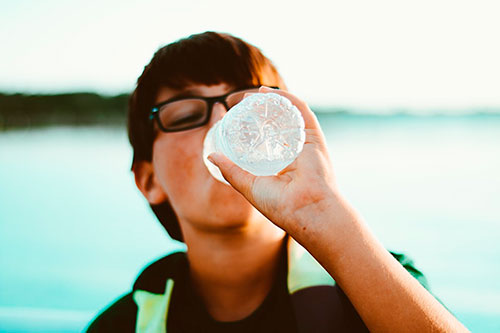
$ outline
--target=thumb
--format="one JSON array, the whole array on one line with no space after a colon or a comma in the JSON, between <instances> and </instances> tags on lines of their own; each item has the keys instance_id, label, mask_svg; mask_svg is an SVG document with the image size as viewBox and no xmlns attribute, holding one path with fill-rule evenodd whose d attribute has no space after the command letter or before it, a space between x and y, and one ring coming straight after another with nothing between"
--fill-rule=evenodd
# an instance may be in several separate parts
<instances>
[{"instance_id":1,"label":"thumb","mask_svg":"<svg viewBox=\"0 0 500 333\"><path fill-rule=\"evenodd\" d=\"M242 169L230 160L222 153L212 153L206 158L211 162L219 168L224 178L239 192L248 200L253 204L253 196L251 190L256 178L257 177Z\"/></svg>"}]
</instances>

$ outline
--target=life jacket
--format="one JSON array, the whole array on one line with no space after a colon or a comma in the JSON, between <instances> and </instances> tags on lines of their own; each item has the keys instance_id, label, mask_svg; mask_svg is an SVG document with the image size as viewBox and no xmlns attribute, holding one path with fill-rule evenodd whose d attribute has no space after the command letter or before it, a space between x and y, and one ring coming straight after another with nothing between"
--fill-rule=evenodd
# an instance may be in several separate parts
<instances>
[{"instance_id":1,"label":"life jacket","mask_svg":"<svg viewBox=\"0 0 500 333\"><path fill-rule=\"evenodd\" d=\"M327 271L301 246L290 237L287 250L288 262L287 285L297 324L298 332L309 332L356 331L368 331L345 295ZM169 307L176 278L176 261L184 259L185 253L175 253L154 263L143 271L134 284L133 293L133 298L138 307L136 323L136 332L143 333L166 333ZM413 267L413 263L404 255L392 253L395 258L415 277L426 287L426 281L422 274ZM352 318L357 317L362 326L350 327L354 321L346 321L346 318Z\"/></svg>"}]
</instances>

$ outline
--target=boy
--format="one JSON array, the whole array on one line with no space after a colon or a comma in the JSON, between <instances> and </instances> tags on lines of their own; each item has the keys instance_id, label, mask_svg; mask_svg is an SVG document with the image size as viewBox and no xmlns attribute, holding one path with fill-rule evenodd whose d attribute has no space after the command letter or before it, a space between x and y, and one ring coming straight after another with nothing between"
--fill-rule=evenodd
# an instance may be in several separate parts
<instances>
[{"instance_id":1,"label":"boy","mask_svg":"<svg viewBox=\"0 0 500 333\"><path fill-rule=\"evenodd\" d=\"M314 115L305 103L286 91L286 86L272 63L255 47L231 35L208 32L184 39L161 48L146 67L131 98L129 113L129 136L134 152L132 168L137 185L171 236L186 243L188 252L172 254L148 266L137 279L131 292L116 302L93 322L88 331L221 332L282 332L382 331L466 331L463 326L418 283L425 280L404 256L391 254L383 248L338 191L323 134ZM248 93L272 91L289 98L303 114L306 127L306 144L298 159L275 177L256 177L247 173L219 154L208 157L219 168L232 187L219 182L210 175L202 160L203 140L209 128Z\"/></svg>"}]
</instances>

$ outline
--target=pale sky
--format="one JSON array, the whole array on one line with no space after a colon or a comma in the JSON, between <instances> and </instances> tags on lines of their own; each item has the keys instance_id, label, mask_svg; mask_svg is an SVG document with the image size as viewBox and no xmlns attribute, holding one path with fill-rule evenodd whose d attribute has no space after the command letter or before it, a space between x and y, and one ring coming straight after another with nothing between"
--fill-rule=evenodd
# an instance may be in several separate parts
<instances>
[{"instance_id":1,"label":"pale sky","mask_svg":"<svg viewBox=\"0 0 500 333\"><path fill-rule=\"evenodd\" d=\"M142 70L159 47L191 34L211 30L231 33L259 47L275 64L285 79L291 91L311 104L372 109L397 108L430 109L464 109L474 107L500 108L500 0L426 0L412 1L400 0L286 1L186 0L182 1L128 0L116 1L0 0L0 92L52 93L74 91L93 91L106 94L130 92Z\"/></svg>"}]
</instances>

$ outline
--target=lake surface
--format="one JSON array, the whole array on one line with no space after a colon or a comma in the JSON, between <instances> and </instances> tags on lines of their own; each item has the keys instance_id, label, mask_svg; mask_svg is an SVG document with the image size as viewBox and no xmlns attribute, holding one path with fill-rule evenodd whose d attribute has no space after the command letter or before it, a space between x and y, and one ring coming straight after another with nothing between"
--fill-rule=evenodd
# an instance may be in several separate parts
<instances>
[{"instance_id":1,"label":"lake surface","mask_svg":"<svg viewBox=\"0 0 500 333\"><path fill-rule=\"evenodd\" d=\"M129 290L138 273L150 261L183 246L170 240L150 211L145 200L137 189L130 171L131 152L124 128L102 127L53 127L49 128L0 132L0 318L0 331L81 331L96 313L115 298ZM388 249L408 254L429 279L432 291L474 332L500 331L500 141L500 116L484 115L424 117L414 116L364 116L319 114L326 135L340 188Z\"/></svg>"}]
</instances>

